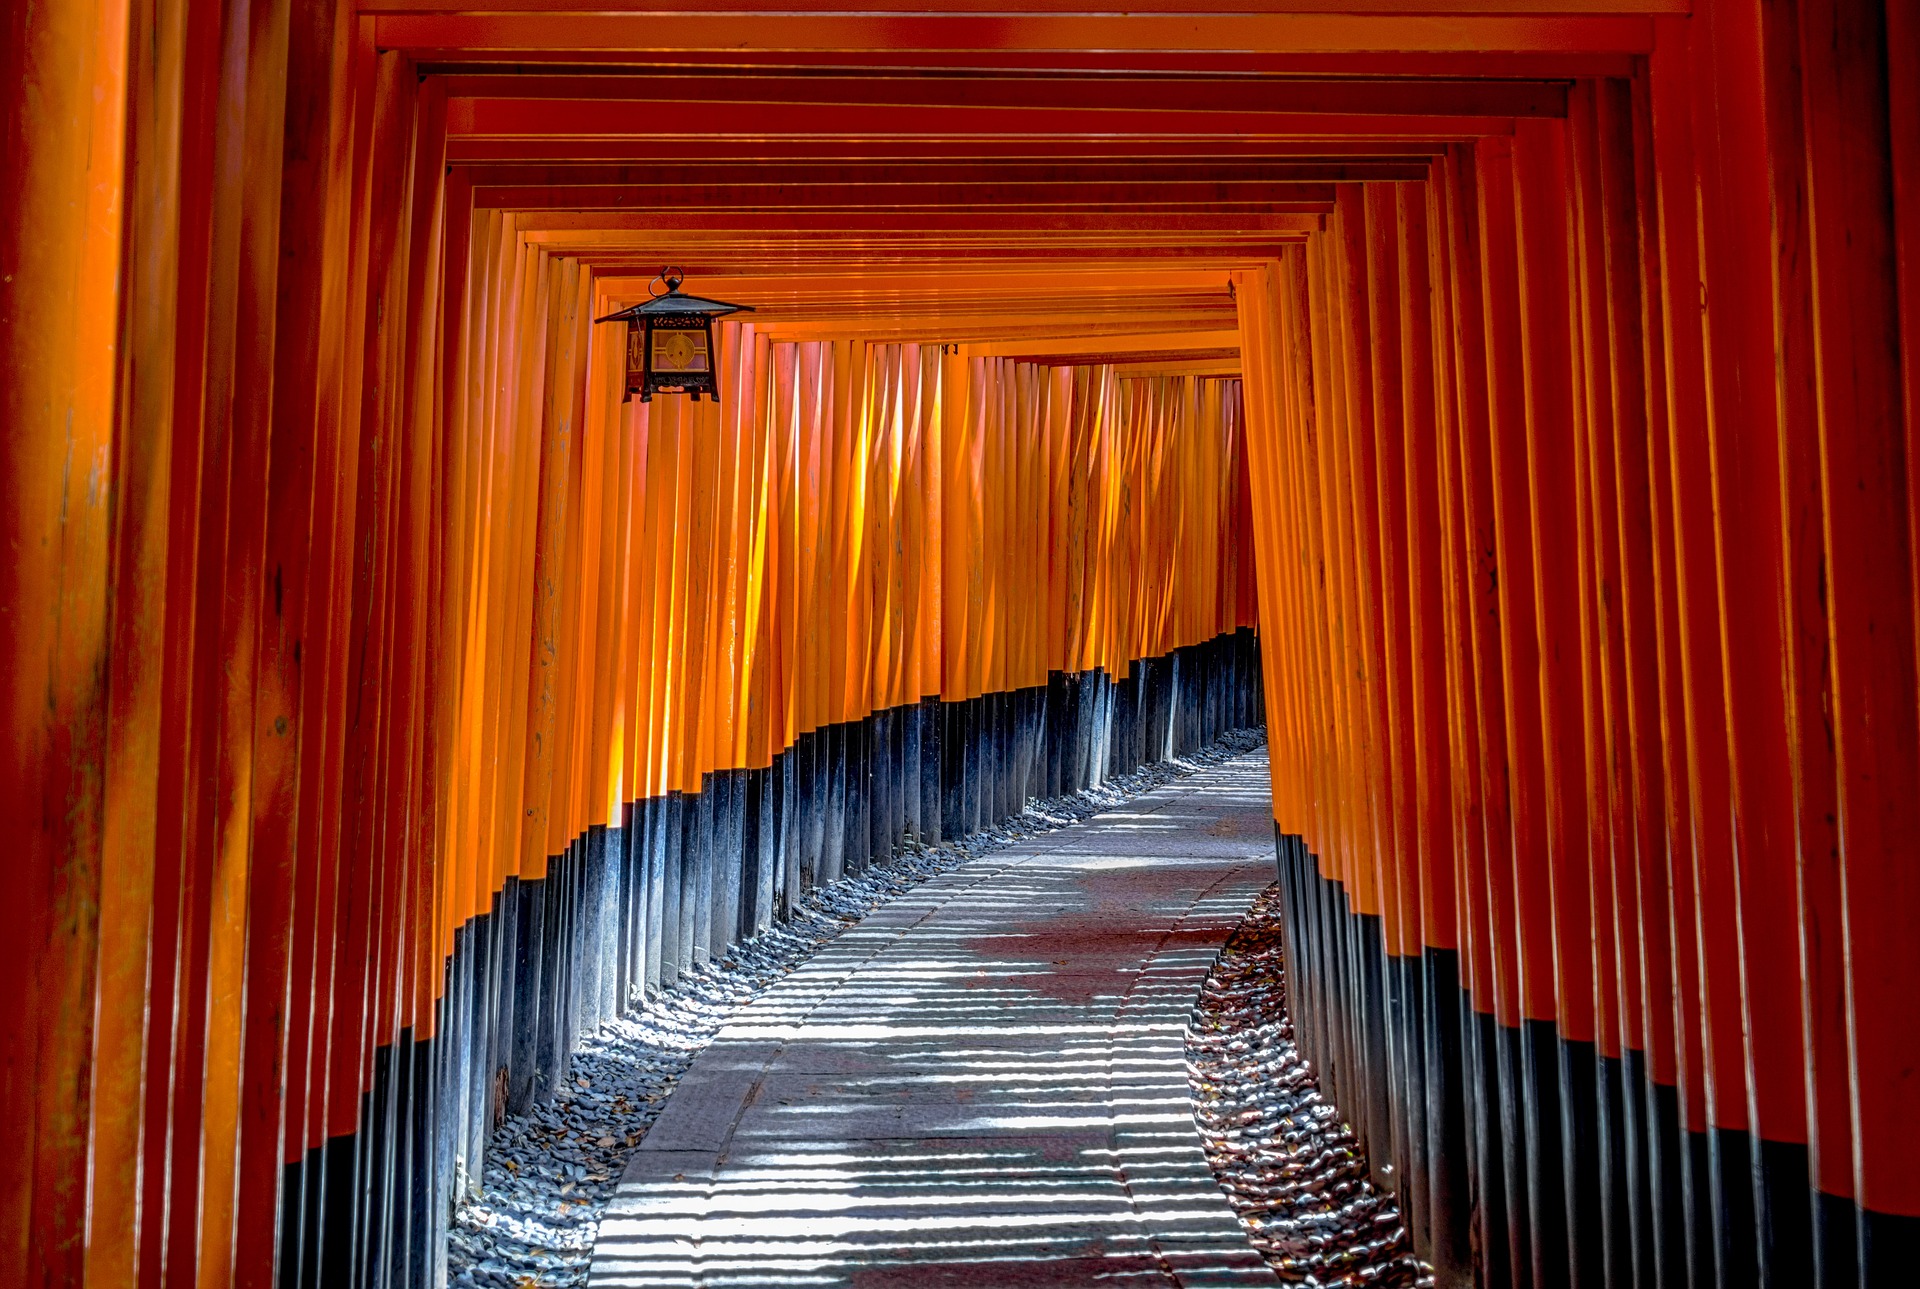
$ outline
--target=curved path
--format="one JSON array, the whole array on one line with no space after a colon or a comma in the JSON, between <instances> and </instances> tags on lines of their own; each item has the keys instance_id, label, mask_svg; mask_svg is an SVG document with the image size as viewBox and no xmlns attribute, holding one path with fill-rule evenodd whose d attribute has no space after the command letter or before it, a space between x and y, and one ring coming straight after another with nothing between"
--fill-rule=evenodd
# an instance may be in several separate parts
<instances>
[{"instance_id":1,"label":"curved path","mask_svg":"<svg viewBox=\"0 0 1920 1289\"><path fill-rule=\"evenodd\" d=\"M691 1067L629 1164L600 1226L591 1283L604 1286L735 1285L961 1286L1278 1284L1246 1240L1206 1164L1191 1115L1182 1045L1187 1016L1220 945L1275 868L1264 750L1175 782L1094 819L982 857L883 906L738 1015Z\"/></svg>"}]
</instances>

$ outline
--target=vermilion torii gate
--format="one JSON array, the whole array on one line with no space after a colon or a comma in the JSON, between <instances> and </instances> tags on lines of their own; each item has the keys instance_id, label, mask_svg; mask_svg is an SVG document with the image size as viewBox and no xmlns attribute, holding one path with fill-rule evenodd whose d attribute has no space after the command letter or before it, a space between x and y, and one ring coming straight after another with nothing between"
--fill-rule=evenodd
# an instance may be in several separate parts
<instances>
[{"instance_id":1,"label":"vermilion torii gate","mask_svg":"<svg viewBox=\"0 0 1920 1289\"><path fill-rule=\"evenodd\" d=\"M583 1026L898 836L989 820L1023 789L1067 784L1266 711L1300 1028L1321 1074L1404 1195L1418 1248L1455 1284L1905 1284L1920 1256L1920 684L1911 434L1920 387L1920 18L1885 0L1599 0L1586 4L1148 0L1121 13L1055 0L1005 10L959 0L692 6L417 0L75 0L10 9L0 47L0 674L6 675L0 1097L0 1280L26 1284L431 1281L451 1190L483 1151L497 1071L521 1104ZM698 291L759 307L723 329L720 405L621 405L618 332L589 321L637 300L668 262ZM738 868L653 872L722 837Z\"/></svg>"}]
</instances>

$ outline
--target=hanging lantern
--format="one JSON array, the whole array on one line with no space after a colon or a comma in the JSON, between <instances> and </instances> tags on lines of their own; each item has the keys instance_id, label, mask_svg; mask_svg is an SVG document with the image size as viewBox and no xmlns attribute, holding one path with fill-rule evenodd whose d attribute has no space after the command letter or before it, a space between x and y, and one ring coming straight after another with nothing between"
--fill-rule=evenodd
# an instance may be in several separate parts
<instances>
[{"instance_id":1,"label":"hanging lantern","mask_svg":"<svg viewBox=\"0 0 1920 1289\"><path fill-rule=\"evenodd\" d=\"M678 269L666 268L654 281L664 286L664 291L652 292L650 300L594 321L598 322L627 321L626 402L636 393L645 403L656 393L686 393L697 401L702 392L717 403L716 351L712 331L713 319L753 308L680 293L684 276Z\"/></svg>"}]
</instances>

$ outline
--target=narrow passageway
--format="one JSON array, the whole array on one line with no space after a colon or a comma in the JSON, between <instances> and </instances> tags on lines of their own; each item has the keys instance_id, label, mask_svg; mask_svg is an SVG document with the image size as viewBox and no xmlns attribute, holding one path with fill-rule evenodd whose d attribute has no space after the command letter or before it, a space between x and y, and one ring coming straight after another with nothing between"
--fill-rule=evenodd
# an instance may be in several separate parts
<instances>
[{"instance_id":1,"label":"narrow passageway","mask_svg":"<svg viewBox=\"0 0 1920 1289\"><path fill-rule=\"evenodd\" d=\"M1268 770L1264 749L1166 786L1106 815L971 862L886 906L744 1010L696 1061L633 1157L602 1223L592 1272L595 1285L1061 1285L1102 1281L1193 1285L1278 1283L1243 1235L1207 1166L1192 1116L1182 1042L1190 1009L1221 944L1273 873Z\"/></svg>"},{"instance_id":2,"label":"narrow passageway","mask_svg":"<svg viewBox=\"0 0 1920 1289\"><path fill-rule=\"evenodd\" d=\"M15 0L0 19L0 1289L578 1289L631 1152L642 1150L598 1248L601 1283L1013 1285L1295 1278L1318 1289L1904 1289L1920 1286L1920 13L1916 0L670 0Z\"/></svg>"}]
</instances>

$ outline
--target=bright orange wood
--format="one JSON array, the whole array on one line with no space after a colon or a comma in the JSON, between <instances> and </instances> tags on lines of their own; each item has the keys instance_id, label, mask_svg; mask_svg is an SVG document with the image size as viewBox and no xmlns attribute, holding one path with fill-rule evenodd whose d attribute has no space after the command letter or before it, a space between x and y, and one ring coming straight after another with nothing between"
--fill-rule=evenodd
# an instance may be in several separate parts
<instances>
[{"instance_id":1,"label":"bright orange wood","mask_svg":"<svg viewBox=\"0 0 1920 1289\"><path fill-rule=\"evenodd\" d=\"M1795 1148L1823 1196L1917 1218L1912 871L1915 723L1916 101L1909 11L1870 0L1764 7L1621 0L1557 5L1170 0L1098 15L1058 0L1010 16L982 0L824 8L783 0L696 15L663 0L598 14L558 0L172 7L136 3L15 7L0 42L7 101L0 227L0 652L15 875L3 934L14 1072L0 1091L11 1178L0 1190L0 1281L247 1284L275 1275L286 1164L355 1131L379 1060L440 1030L448 958L463 928L631 803L770 761L806 732L926 698L963 699L1134 661L1260 623L1276 814L1387 952L1303 969L1339 1096L1406 1100L1409 1055L1374 1069L1373 1016L1328 992L1454 947L1471 1010L1634 1062L1677 1097L1678 1125L1789 1160L1772 1218L1799 1212ZM668 256L715 293L761 306L722 328L720 405L620 400L620 331L589 320L637 299ZM1745 1232L1739 1166L1691 1183L1693 1210ZM1738 1233L1696 1246L1699 1274L1742 1283L1755 1264Z\"/></svg>"}]
</instances>

